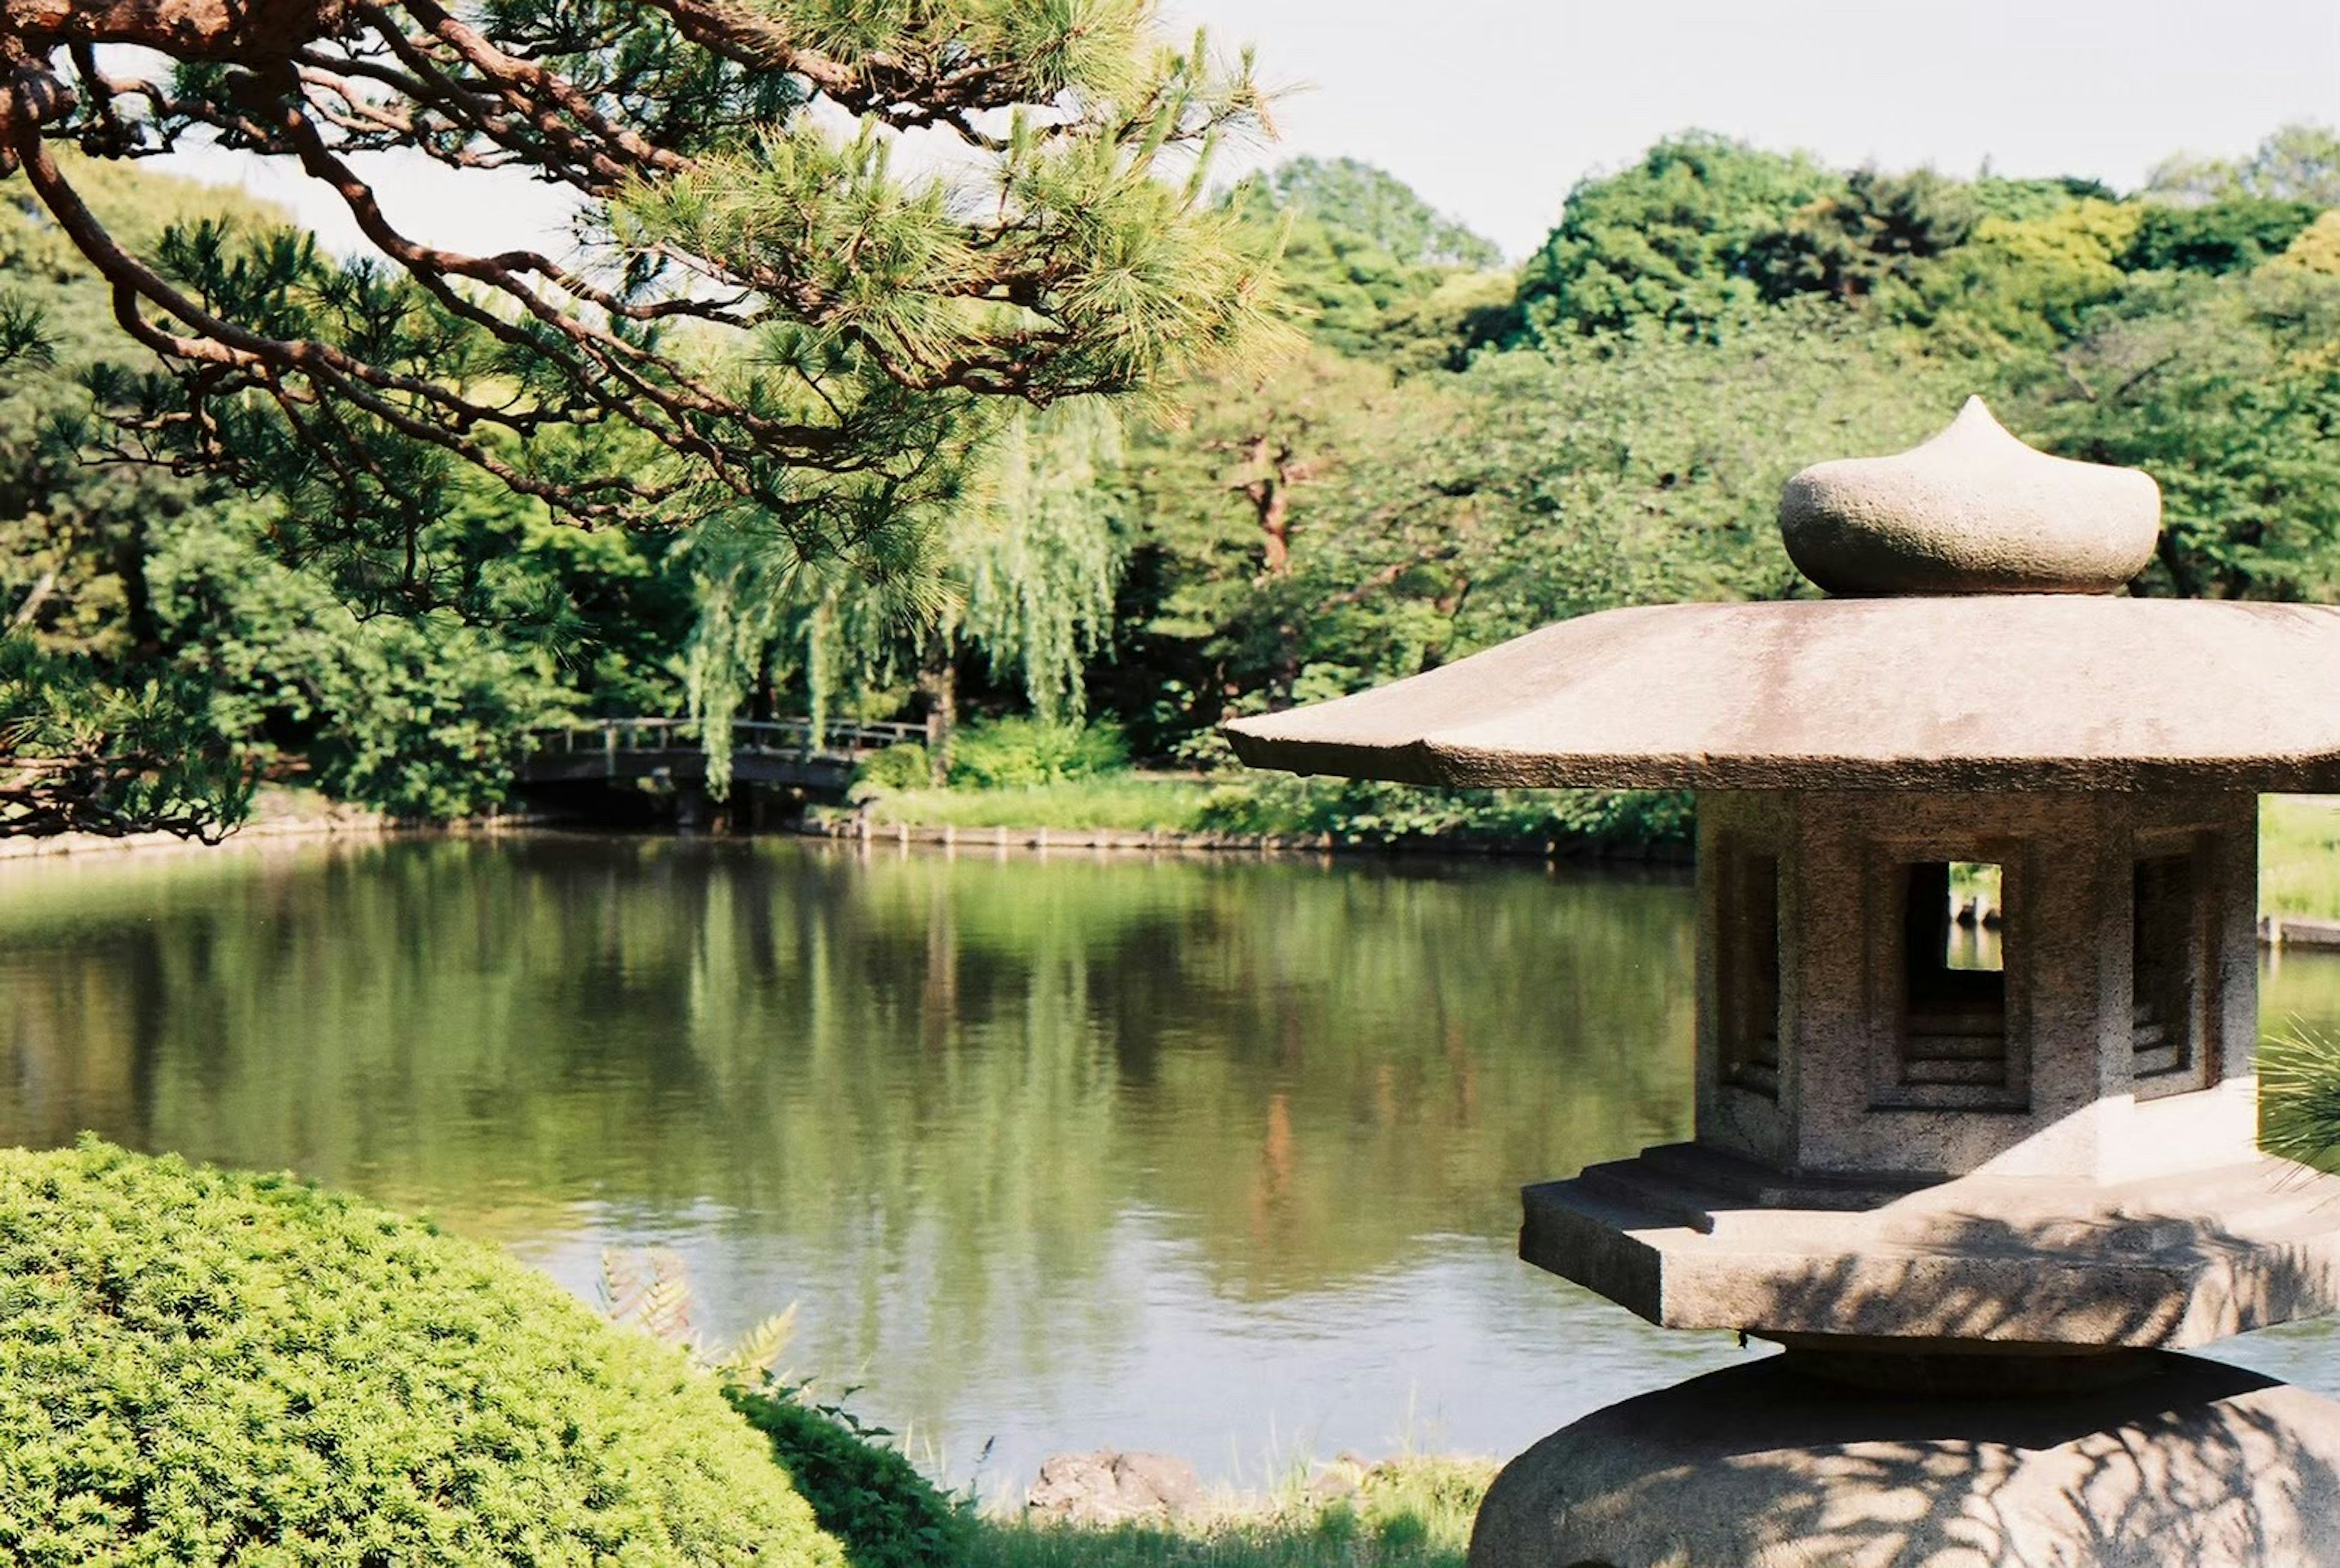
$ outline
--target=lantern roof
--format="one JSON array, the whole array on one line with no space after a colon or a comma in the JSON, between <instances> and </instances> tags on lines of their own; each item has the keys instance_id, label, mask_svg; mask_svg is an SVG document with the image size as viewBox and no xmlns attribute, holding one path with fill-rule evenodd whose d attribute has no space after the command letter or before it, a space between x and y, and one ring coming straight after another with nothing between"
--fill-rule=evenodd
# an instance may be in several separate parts
<instances>
[{"instance_id":1,"label":"lantern roof","mask_svg":"<svg viewBox=\"0 0 2340 1568\"><path fill-rule=\"evenodd\" d=\"M1555 624L1449 665L1373 690L1225 726L1237 756L1252 766L1449 787L2128 789L2171 785L2255 790L2340 789L2340 608L2127 598L2112 592L2148 561L2158 530L2158 491L2142 472L2051 459L2014 441L1975 400L1942 436L1899 456L1824 463L1796 475L1782 496L1782 529L1792 560L1833 599L1622 608Z\"/></svg>"}]
</instances>

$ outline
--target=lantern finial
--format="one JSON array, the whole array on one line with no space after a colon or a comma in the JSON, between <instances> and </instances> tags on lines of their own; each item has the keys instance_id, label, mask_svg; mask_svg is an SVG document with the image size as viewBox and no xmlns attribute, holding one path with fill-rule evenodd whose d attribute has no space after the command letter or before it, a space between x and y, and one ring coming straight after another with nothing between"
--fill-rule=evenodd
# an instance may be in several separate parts
<instances>
[{"instance_id":1,"label":"lantern finial","mask_svg":"<svg viewBox=\"0 0 2340 1568\"><path fill-rule=\"evenodd\" d=\"M2100 593L2117 591L2150 561L2159 531L2160 500L2156 481L2142 471L2053 458L2023 443L2002 427L1979 397L1969 397L1955 422L1915 449L1889 456L1831 461L1806 468L1786 482L1780 505L1780 526L1790 555L1806 577L1830 594L1844 596L1999 593Z\"/></svg>"}]
</instances>

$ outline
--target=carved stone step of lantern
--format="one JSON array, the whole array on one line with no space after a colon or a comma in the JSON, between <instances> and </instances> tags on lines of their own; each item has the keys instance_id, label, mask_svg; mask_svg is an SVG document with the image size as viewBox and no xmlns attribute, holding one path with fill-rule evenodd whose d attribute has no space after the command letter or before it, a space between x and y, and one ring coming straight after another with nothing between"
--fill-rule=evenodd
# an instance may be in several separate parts
<instances>
[{"instance_id":1,"label":"carved stone step of lantern","mask_svg":"<svg viewBox=\"0 0 2340 1568\"><path fill-rule=\"evenodd\" d=\"M2266 1158L2195 1176L2096 1187L2025 1177L1968 1176L1899 1200L1842 1207L1839 1190L1773 1186L1757 1201L1647 1156L1525 1189L1521 1252L1525 1260L1587 1286L1666 1328L1736 1330L1768 1338L1829 1335L1973 1342L1976 1345L2183 1348L2340 1309L2340 1238L2334 1235L2335 1196L2327 1181L2302 1181L2291 1163Z\"/></svg>"},{"instance_id":2,"label":"carved stone step of lantern","mask_svg":"<svg viewBox=\"0 0 2340 1568\"><path fill-rule=\"evenodd\" d=\"M2256 792L2340 788L2340 610L2135 600L2114 593L2152 555L2159 501L2149 478L2034 453L1972 403L1945 435L1902 457L1822 463L1789 483L1781 520L1790 554L1831 600L1622 610L1562 623L1388 688L1228 727L1238 755L1255 765L1450 786L1682 787L1699 790L1698 1095L1695 1139L1526 1189L1522 1255L1667 1326L1735 1329L1786 1344L1787 1356L1599 1413L1515 1461L1490 1495L1472 1558L1476 1568L1844 1563L2216 1563L2239 1568L2340 1568L2340 1406L2167 1353L2249 1329L2340 1310L2340 1181L2256 1150ZM1958 902L1995 883L1996 943L1958 928ZM1948 668L1943 647L1989 650Z\"/></svg>"}]
</instances>

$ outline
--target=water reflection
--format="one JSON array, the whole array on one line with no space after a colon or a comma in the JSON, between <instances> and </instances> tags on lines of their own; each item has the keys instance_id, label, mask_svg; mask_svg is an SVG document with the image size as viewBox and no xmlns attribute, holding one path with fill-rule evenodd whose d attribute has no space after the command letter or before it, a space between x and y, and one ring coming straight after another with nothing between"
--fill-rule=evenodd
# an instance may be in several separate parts
<instances>
[{"instance_id":1,"label":"water reflection","mask_svg":"<svg viewBox=\"0 0 2340 1568\"><path fill-rule=\"evenodd\" d=\"M1507 1453L1586 1409L1737 1356L1726 1339L1662 1334L1512 1259L1516 1186L1688 1132L1691 962L1688 888L1497 866L897 855L798 844L538 839L247 849L0 868L0 1141L57 1145L86 1126L135 1146L304 1172L501 1240L588 1294L604 1245L666 1243L689 1257L717 1338L793 1300L803 1304L795 1365L866 1385L858 1405L911 1434L955 1472L1016 1481L1048 1449L1108 1444L1184 1452L1219 1474L1260 1469L1274 1444L1385 1451L1401 1440ZM2285 960L2267 1008L2340 1024L2340 967Z\"/></svg>"}]
</instances>

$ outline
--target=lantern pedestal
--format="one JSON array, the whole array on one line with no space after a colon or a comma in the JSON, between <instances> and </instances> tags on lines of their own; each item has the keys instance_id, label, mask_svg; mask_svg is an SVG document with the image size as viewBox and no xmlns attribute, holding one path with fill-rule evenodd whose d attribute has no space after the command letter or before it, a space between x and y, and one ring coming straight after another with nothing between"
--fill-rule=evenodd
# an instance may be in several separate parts
<instances>
[{"instance_id":1,"label":"lantern pedestal","mask_svg":"<svg viewBox=\"0 0 2340 1568\"><path fill-rule=\"evenodd\" d=\"M1471 1568L2340 1568L2340 1404L2221 1363L2157 1351L2113 1356L2101 1388L2068 1366L2034 1372L2027 1381L2057 1388L2053 1396L1894 1392L1910 1368L1886 1361L1878 1389L1811 1374L1793 1351L1606 1408L1549 1437L1505 1467L1481 1508L1469 1558Z\"/></svg>"}]
</instances>

